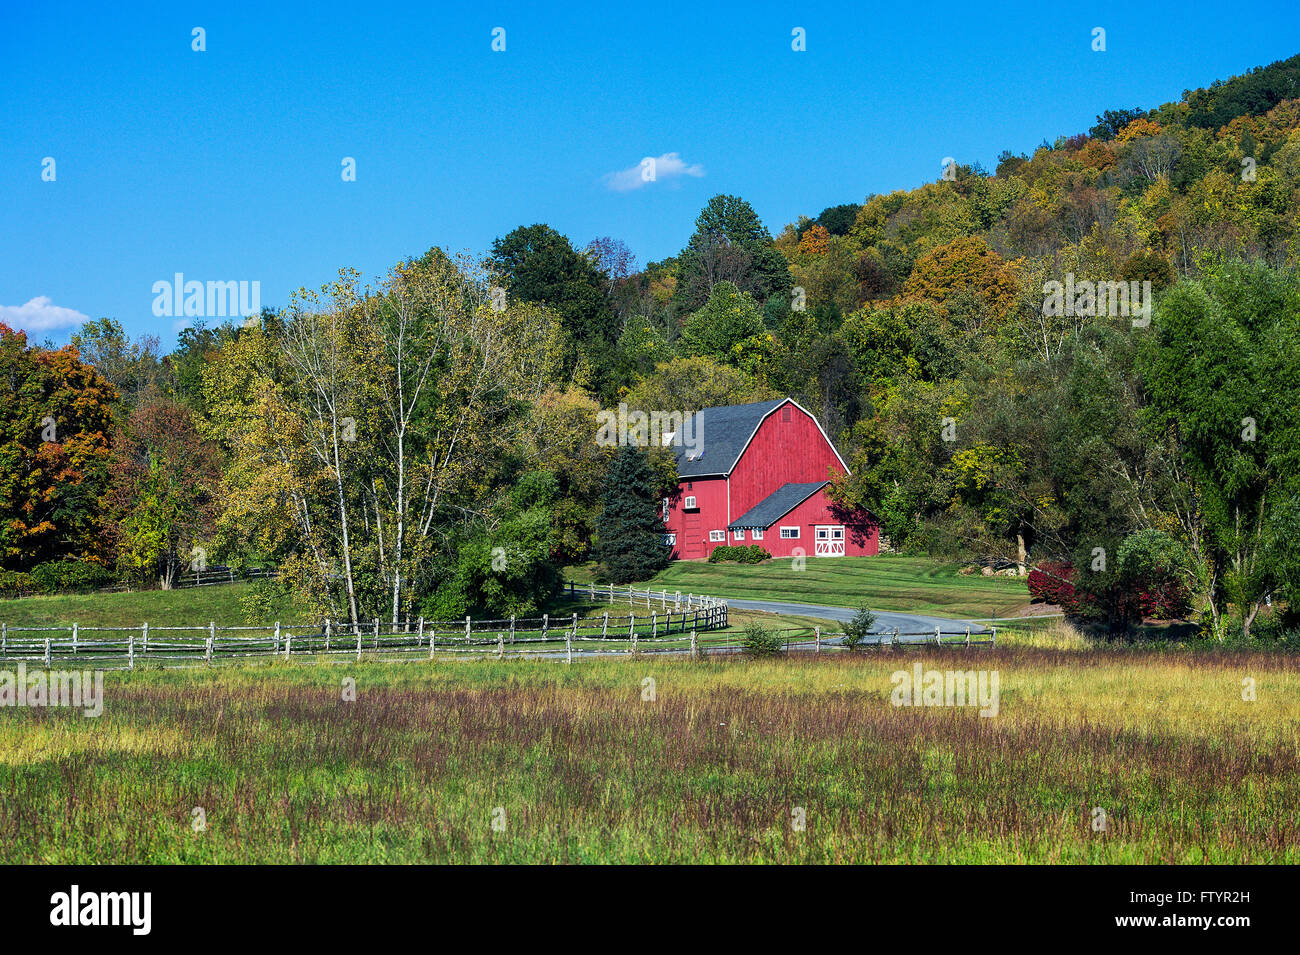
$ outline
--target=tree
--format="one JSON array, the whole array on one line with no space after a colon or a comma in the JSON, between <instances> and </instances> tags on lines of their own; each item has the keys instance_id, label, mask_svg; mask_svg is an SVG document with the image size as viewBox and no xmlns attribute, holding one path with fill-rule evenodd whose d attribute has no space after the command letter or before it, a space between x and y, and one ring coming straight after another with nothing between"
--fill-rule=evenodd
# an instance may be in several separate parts
<instances>
[{"instance_id":1,"label":"tree","mask_svg":"<svg viewBox=\"0 0 1300 955\"><path fill-rule=\"evenodd\" d=\"M706 303L685 321L682 331L682 344L688 356L706 358L721 363L740 365L740 356L746 343L766 333L761 307L748 294L741 292L731 282L722 282L715 286Z\"/></svg>"},{"instance_id":2,"label":"tree","mask_svg":"<svg viewBox=\"0 0 1300 955\"><path fill-rule=\"evenodd\" d=\"M576 252L567 238L543 223L518 228L493 242L489 263L505 284L511 299L547 306L557 314L566 339L562 371L570 375L582 363L593 377L593 386L599 391L603 385L608 359L618 333L617 324L608 297L613 277L600 270L601 263L620 267L621 256L610 240L603 247L604 251L589 255Z\"/></svg>"},{"instance_id":3,"label":"tree","mask_svg":"<svg viewBox=\"0 0 1300 955\"><path fill-rule=\"evenodd\" d=\"M0 567L24 570L44 562L69 558L105 562L112 556L106 530L104 499L109 487L108 466L117 393L110 382L82 360L73 345L55 350L28 347L26 335L0 324Z\"/></svg>"},{"instance_id":4,"label":"tree","mask_svg":"<svg viewBox=\"0 0 1300 955\"><path fill-rule=\"evenodd\" d=\"M1146 111L1139 108L1117 110L1105 110L1102 115L1097 116L1097 125L1089 129L1089 135L1102 141L1115 139L1119 132L1135 120L1146 116Z\"/></svg>"},{"instance_id":5,"label":"tree","mask_svg":"<svg viewBox=\"0 0 1300 955\"><path fill-rule=\"evenodd\" d=\"M701 357L675 359L657 365L654 373L640 380L627 394L626 401L630 408L646 410L657 409L666 411L679 410L683 413L720 405L741 404L779 397L772 389L736 368Z\"/></svg>"},{"instance_id":6,"label":"tree","mask_svg":"<svg viewBox=\"0 0 1300 955\"><path fill-rule=\"evenodd\" d=\"M1019 288L1014 271L979 237L963 237L941 246L919 257L912 273L903 286L901 298L947 303L960 291L973 291L998 315L1005 314L1011 307Z\"/></svg>"},{"instance_id":7,"label":"tree","mask_svg":"<svg viewBox=\"0 0 1300 955\"><path fill-rule=\"evenodd\" d=\"M1294 414L1294 383L1300 379L1300 284L1294 272L1276 272L1262 265L1232 262L1207 268L1201 281L1176 284L1157 307L1151 343L1144 353L1143 376L1151 396L1153 426L1172 439L1194 491L1208 580L1208 602L1215 631L1221 635L1220 605L1223 600L1238 608L1246 637L1263 602L1287 583L1282 576L1287 562L1268 559L1273 521L1284 520L1300 490L1300 426Z\"/></svg>"},{"instance_id":8,"label":"tree","mask_svg":"<svg viewBox=\"0 0 1300 955\"><path fill-rule=\"evenodd\" d=\"M606 477L602 511L597 523L596 557L605 568L614 583L626 583L646 580L669 564L670 551L663 541L664 528L659 509L660 488L655 486L654 473L645 455L635 447L626 444L617 450Z\"/></svg>"},{"instance_id":9,"label":"tree","mask_svg":"<svg viewBox=\"0 0 1300 955\"><path fill-rule=\"evenodd\" d=\"M877 621L877 615L863 604L843 627L844 634L843 641L845 646L851 651L859 648L872 633Z\"/></svg>"},{"instance_id":10,"label":"tree","mask_svg":"<svg viewBox=\"0 0 1300 955\"><path fill-rule=\"evenodd\" d=\"M551 379L556 359L557 320L549 311L518 299L499 310L493 306L488 276L472 262L455 262L437 249L420 260L397 265L378 289L359 289L355 273L346 272L318 293L300 291L278 324L242 336L208 379L214 425L229 435L233 458L227 473L227 540L256 540L262 521L279 522L286 511L293 525L281 538L292 554L289 570L324 613L355 623L381 615L394 621L450 579L443 569L455 565L458 547L494 519L492 509L526 422L526 409Z\"/></svg>"},{"instance_id":11,"label":"tree","mask_svg":"<svg viewBox=\"0 0 1300 955\"><path fill-rule=\"evenodd\" d=\"M792 286L785 257L772 245L772 237L749 203L736 196L719 195L712 198L696 220L696 229L680 257L681 262L674 300L681 312L697 310L711 295L716 284L727 281L763 301L774 295L786 295Z\"/></svg>"},{"instance_id":12,"label":"tree","mask_svg":"<svg viewBox=\"0 0 1300 955\"><path fill-rule=\"evenodd\" d=\"M155 391L133 409L115 441L113 468L118 560L136 575L156 575L162 589L171 589L183 565L197 557L194 550L210 532L221 469L220 455L215 444L202 438L194 425L192 412L185 406Z\"/></svg>"},{"instance_id":13,"label":"tree","mask_svg":"<svg viewBox=\"0 0 1300 955\"><path fill-rule=\"evenodd\" d=\"M132 344L120 323L111 318L101 318L84 324L71 337L70 342L78 351L82 361L95 367L114 387L121 398L130 406L134 406L148 389L161 385L162 367L158 357L159 341L157 336L145 335Z\"/></svg>"}]
</instances>

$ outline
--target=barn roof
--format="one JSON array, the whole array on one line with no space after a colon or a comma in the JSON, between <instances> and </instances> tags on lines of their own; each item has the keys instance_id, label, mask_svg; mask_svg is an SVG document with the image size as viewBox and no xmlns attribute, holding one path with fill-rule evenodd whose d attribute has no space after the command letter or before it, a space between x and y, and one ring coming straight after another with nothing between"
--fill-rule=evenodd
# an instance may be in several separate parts
<instances>
[{"instance_id":1,"label":"barn roof","mask_svg":"<svg viewBox=\"0 0 1300 955\"><path fill-rule=\"evenodd\" d=\"M698 436L700 453L688 457L689 448L684 444L675 448L679 477L688 478L730 474L741 454L765 417L790 399L783 398L768 401L702 409L691 416L692 422L683 428L685 434Z\"/></svg>"},{"instance_id":2,"label":"barn roof","mask_svg":"<svg viewBox=\"0 0 1300 955\"><path fill-rule=\"evenodd\" d=\"M829 483L828 481L806 483L789 483L784 485L729 525L728 530L743 529L766 529Z\"/></svg>"}]
</instances>

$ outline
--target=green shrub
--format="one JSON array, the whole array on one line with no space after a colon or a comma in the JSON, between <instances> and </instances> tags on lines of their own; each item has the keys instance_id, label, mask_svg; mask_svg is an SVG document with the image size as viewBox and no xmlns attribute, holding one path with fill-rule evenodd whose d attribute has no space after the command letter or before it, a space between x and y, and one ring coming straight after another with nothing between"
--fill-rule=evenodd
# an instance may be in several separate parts
<instances>
[{"instance_id":1,"label":"green shrub","mask_svg":"<svg viewBox=\"0 0 1300 955\"><path fill-rule=\"evenodd\" d=\"M43 593L51 594L62 593L87 593L115 582L116 576L109 568L87 561L66 560L40 564L31 571L31 577Z\"/></svg>"},{"instance_id":2,"label":"green shrub","mask_svg":"<svg viewBox=\"0 0 1300 955\"><path fill-rule=\"evenodd\" d=\"M756 564L771 558L771 554L757 544L747 546L741 545L736 546L722 545L714 549L710 554L708 559L709 563L728 562L737 562L751 564Z\"/></svg>"},{"instance_id":3,"label":"green shrub","mask_svg":"<svg viewBox=\"0 0 1300 955\"><path fill-rule=\"evenodd\" d=\"M770 656L782 654L785 649L785 640L780 634L773 631L758 621L754 621L747 626L743 634L742 641L743 651L747 654L755 656Z\"/></svg>"},{"instance_id":4,"label":"green shrub","mask_svg":"<svg viewBox=\"0 0 1300 955\"><path fill-rule=\"evenodd\" d=\"M17 571L2 571L0 575L0 598L12 598L28 596L38 592L41 588L37 581L29 574Z\"/></svg>"},{"instance_id":5,"label":"green shrub","mask_svg":"<svg viewBox=\"0 0 1300 955\"><path fill-rule=\"evenodd\" d=\"M865 606L861 606L850 621L845 624L843 628L844 635L843 640L844 646L851 650L855 650L864 643L873 630L877 620L876 614Z\"/></svg>"}]
</instances>

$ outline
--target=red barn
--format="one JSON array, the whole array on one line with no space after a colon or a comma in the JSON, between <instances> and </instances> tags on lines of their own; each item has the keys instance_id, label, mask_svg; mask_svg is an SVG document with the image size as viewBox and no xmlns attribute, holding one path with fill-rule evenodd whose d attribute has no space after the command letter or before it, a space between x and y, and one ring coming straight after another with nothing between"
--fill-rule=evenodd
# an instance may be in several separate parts
<instances>
[{"instance_id":1,"label":"red barn","mask_svg":"<svg viewBox=\"0 0 1300 955\"><path fill-rule=\"evenodd\" d=\"M815 418L789 398L777 400L704 409L689 417L681 430L693 438L676 447L679 481L675 494L663 500L666 540L677 559L705 559L717 546L759 544L775 557L873 555L879 553L879 527L868 512L837 507L825 493L832 477L849 473L846 465Z\"/></svg>"}]
</instances>

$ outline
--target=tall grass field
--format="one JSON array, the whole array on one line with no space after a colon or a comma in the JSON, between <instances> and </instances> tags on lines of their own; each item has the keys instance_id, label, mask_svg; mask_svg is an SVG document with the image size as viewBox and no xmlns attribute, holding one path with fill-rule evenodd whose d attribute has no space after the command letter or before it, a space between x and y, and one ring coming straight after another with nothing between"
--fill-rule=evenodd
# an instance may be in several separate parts
<instances>
[{"instance_id":1,"label":"tall grass field","mask_svg":"<svg viewBox=\"0 0 1300 955\"><path fill-rule=\"evenodd\" d=\"M1015 646L981 651L881 650L752 658L580 660L318 665L295 662L205 669L107 673L101 717L66 708L0 708L0 863L424 862L1300 863L1300 668L1295 657L1246 652L1081 651ZM895 706L893 673L923 668L997 671L1001 693L997 716L981 716L975 706Z\"/></svg>"}]
</instances>

